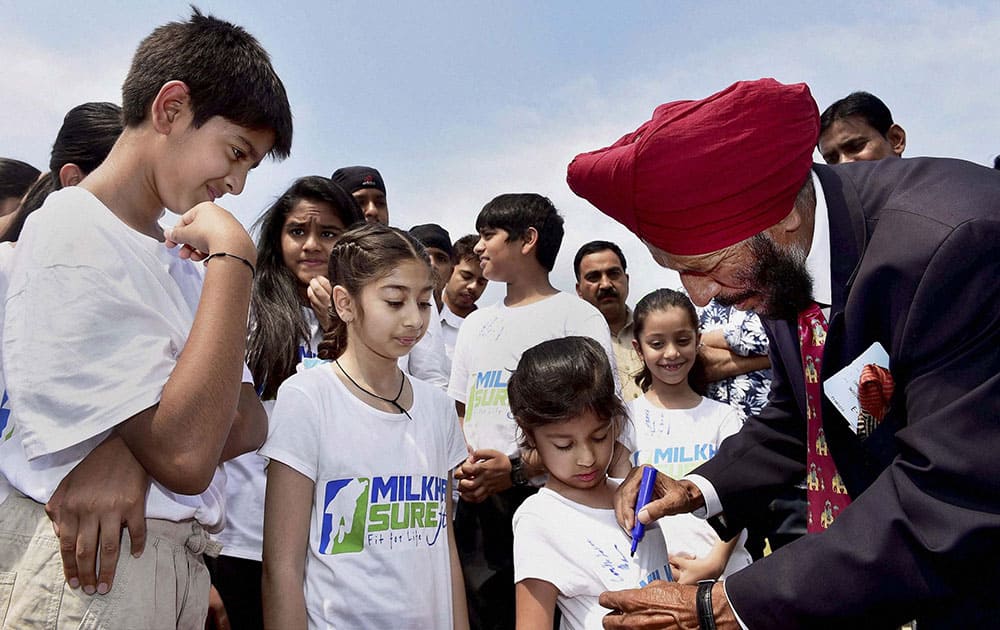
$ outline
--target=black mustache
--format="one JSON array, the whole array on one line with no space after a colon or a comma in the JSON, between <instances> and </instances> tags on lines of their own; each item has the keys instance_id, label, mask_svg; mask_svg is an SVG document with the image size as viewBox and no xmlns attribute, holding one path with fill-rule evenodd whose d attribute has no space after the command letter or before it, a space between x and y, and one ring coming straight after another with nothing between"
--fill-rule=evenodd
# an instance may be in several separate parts
<instances>
[{"instance_id":1,"label":"black mustache","mask_svg":"<svg viewBox=\"0 0 1000 630\"><path fill-rule=\"evenodd\" d=\"M604 297L617 297L620 295L614 287L610 287L603 289L599 289L596 295L597 299L600 299Z\"/></svg>"}]
</instances>

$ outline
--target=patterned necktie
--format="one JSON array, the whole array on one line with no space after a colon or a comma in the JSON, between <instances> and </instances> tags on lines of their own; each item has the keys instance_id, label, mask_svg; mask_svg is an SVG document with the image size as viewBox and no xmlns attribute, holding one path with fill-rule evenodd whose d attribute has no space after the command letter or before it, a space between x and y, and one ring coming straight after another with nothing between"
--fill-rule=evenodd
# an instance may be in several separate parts
<instances>
[{"instance_id":1,"label":"patterned necktie","mask_svg":"<svg viewBox=\"0 0 1000 630\"><path fill-rule=\"evenodd\" d=\"M850 498L829 451L822 423L822 409L820 377L822 359L827 330L826 319L818 305L814 303L799 314L798 327L805 381L807 420L807 486L808 516L807 531L811 533L824 531L850 502Z\"/></svg>"}]
</instances>

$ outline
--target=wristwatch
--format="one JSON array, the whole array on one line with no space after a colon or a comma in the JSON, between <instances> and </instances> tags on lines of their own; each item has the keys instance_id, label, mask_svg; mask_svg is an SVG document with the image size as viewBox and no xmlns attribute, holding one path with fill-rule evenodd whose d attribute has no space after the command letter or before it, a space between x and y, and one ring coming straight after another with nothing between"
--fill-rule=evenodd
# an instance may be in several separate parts
<instances>
[{"instance_id":1,"label":"wristwatch","mask_svg":"<svg viewBox=\"0 0 1000 630\"><path fill-rule=\"evenodd\" d=\"M717 630L712 603L712 590L717 580L710 579L697 581L696 605L700 630Z\"/></svg>"},{"instance_id":2,"label":"wristwatch","mask_svg":"<svg viewBox=\"0 0 1000 630\"><path fill-rule=\"evenodd\" d=\"M513 486L521 487L530 486L530 480L524 475L523 460L519 457L515 456L510 458L511 466L511 471L510 475Z\"/></svg>"}]
</instances>

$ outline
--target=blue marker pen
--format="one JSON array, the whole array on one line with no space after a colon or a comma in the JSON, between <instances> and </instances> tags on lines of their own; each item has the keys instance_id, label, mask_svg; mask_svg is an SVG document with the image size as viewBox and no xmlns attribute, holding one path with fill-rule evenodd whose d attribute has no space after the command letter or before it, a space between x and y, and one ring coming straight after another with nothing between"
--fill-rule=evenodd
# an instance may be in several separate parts
<instances>
[{"instance_id":1,"label":"blue marker pen","mask_svg":"<svg viewBox=\"0 0 1000 630\"><path fill-rule=\"evenodd\" d=\"M654 467L646 466L643 471L635 508L635 523L632 529L631 534L632 541L631 546L631 557L635 554L639 541L643 538L645 530L645 525L639 521L638 516L639 511L649 503L651 499L656 478L657 471Z\"/></svg>"}]
</instances>

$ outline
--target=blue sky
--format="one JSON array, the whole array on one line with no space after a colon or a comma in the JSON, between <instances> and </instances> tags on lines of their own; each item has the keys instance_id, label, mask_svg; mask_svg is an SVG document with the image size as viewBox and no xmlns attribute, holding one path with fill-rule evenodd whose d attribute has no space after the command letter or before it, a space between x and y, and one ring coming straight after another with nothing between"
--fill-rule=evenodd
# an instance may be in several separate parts
<instances>
[{"instance_id":1,"label":"blue sky","mask_svg":"<svg viewBox=\"0 0 1000 630\"><path fill-rule=\"evenodd\" d=\"M637 239L572 194L565 184L565 167L576 153L606 146L647 119L658 103L704 97L738 80L772 76L784 82L807 81L821 109L851 91L862 88L882 97L908 132L907 156L944 155L990 165L1000 146L996 43L1000 40L1000 4L923 2L852 3L772 2L371 2L258 3L207 1L197 3L204 11L245 26L271 53L275 67L286 84L295 117L293 156L281 164L266 162L251 176L243 196L220 201L248 225L298 175L328 174L343 164L368 164L378 167L387 181L391 223L404 229L423 222L441 222L455 238L473 230L475 215L489 199L503 192L535 191L549 196L566 217L567 235L552 279L559 288L573 290L572 257L579 245L593 238L609 238L624 246L632 280L631 304L654 287L678 285L676 275L655 266ZM136 45L155 25L189 15L187 3L167 1L154 4L99 1L78 4L0 0L0 154L43 166L64 112L83 101L120 99L120 85ZM500 297L493 286L486 299Z\"/></svg>"}]
</instances>

